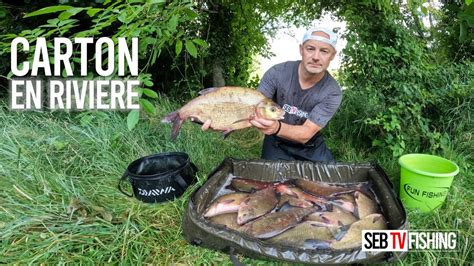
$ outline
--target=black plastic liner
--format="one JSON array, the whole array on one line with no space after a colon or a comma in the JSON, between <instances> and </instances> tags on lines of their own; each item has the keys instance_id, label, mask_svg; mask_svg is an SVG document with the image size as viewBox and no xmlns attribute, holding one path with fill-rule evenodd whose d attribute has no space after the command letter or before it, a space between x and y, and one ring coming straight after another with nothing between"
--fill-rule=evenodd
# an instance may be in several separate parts
<instances>
[{"instance_id":1,"label":"black plastic liner","mask_svg":"<svg viewBox=\"0 0 474 266\"><path fill-rule=\"evenodd\" d=\"M375 163L358 164L340 163L329 164L298 161L236 160L238 159L226 158L209 176L205 184L193 193L188 203L183 220L183 230L186 240L192 244L229 253L234 251L243 255L255 258L269 258L284 261L306 263L360 263L390 261L396 257L390 252L365 252L360 249L344 250L306 250L267 243L227 228L222 225L215 225L205 219L203 213L208 204L217 197L230 192L226 187L230 183L231 175L265 181L281 181L293 178L305 178L310 180L337 183L363 182L368 181L384 216L388 223L388 229L400 230L407 229L408 225L405 209L393 189L393 185L381 167ZM397 253L397 257L405 256L405 253Z\"/></svg>"}]
</instances>

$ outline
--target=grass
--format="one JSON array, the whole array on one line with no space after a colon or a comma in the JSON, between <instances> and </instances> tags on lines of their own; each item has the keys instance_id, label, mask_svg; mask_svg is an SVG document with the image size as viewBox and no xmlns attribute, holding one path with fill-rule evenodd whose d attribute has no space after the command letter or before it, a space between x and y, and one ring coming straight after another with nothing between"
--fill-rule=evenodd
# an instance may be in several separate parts
<instances>
[{"instance_id":1,"label":"grass","mask_svg":"<svg viewBox=\"0 0 474 266\"><path fill-rule=\"evenodd\" d=\"M162 99L158 105L159 117L143 119L135 130L129 132L126 127L125 115L118 113L88 113L10 112L5 102L0 103L0 212L0 262L9 264L44 263L52 264L65 263L161 264L232 264L227 254L192 246L185 241L182 235L181 222L186 202L191 192L206 181L207 174L226 157L255 159L259 157L262 136L254 129L238 131L225 140L217 133L201 132L198 126L186 122L176 142L169 142L170 126L159 123L160 116L176 107L168 101ZM474 261L472 238L473 220L472 152L466 151L464 146L445 150L441 155L456 161L461 167L461 171L454 181L451 191L442 209L430 214L423 214L412 211L408 213L411 229L460 229L461 250L456 252L422 252L410 253L398 263L405 265L460 265ZM125 196L116 189L117 183L127 165L132 161L142 156L165 151L186 151L199 169L198 183L189 189L183 197L165 204L146 204ZM338 140L330 139L334 132L328 131L328 142L340 161L369 161L376 160L382 165L396 185L398 184L398 167L394 158L353 148L349 140ZM239 257L244 263L254 265L281 264L277 262Z\"/></svg>"}]
</instances>

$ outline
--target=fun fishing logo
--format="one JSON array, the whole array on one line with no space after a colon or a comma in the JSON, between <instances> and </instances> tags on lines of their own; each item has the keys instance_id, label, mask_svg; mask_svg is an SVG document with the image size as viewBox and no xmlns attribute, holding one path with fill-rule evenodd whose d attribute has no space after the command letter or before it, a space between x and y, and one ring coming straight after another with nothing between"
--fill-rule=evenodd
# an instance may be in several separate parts
<instances>
[{"instance_id":1,"label":"fun fishing logo","mask_svg":"<svg viewBox=\"0 0 474 266\"><path fill-rule=\"evenodd\" d=\"M449 187L428 187L424 186L423 188L418 188L410 184L404 184L403 188L406 194L415 200L419 201L423 201L423 198L428 199L438 199L436 198L444 199L448 193ZM429 189L433 191L430 191L425 189Z\"/></svg>"},{"instance_id":2,"label":"fun fishing logo","mask_svg":"<svg viewBox=\"0 0 474 266\"><path fill-rule=\"evenodd\" d=\"M458 249L457 240L459 235L458 231L441 231L419 230L362 230L362 251L381 251L385 252L389 251L393 252L414 251L455 251Z\"/></svg>"},{"instance_id":3,"label":"fun fishing logo","mask_svg":"<svg viewBox=\"0 0 474 266\"><path fill-rule=\"evenodd\" d=\"M43 38L37 38L33 49L27 39L22 37L17 37L11 41L11 72L13 76L9 83L10 89L10 110L41 110L44 106L52 110L83 110L87 109L106 110L137 110L141 106L137 103L138 93L134 88L140 85L140 81L125 76L138 77L138 38L131 38L131 50L125 37L115 40L105 37L96 39L92 38L75 38L71 40L67 38L54 38L50 44ZM88 62L95 60L95 72L101 77L94 79L88 77ZM33 54L32 60L19 62L19 51ZM115 72L120 79L111 80ZM95 54L88 53L94 47ZM128 66L129 76L125 67Z\"/></svg>"}]
</instances>

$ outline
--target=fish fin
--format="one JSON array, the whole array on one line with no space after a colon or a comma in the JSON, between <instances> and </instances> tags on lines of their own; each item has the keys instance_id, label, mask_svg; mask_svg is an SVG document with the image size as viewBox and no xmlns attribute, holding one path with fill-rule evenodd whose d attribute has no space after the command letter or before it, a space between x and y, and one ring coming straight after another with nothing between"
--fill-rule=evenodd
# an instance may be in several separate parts
<instances>
[{"instance_id":1,"label":"fish fin","mask_svg":"<svg viewBox=\"0 0 474 266\"><path fill-rule=\"evenodd\" d=\"M284 212L285 212L294 208L297 208L292 206L287 202L285 202L279 209L279 211Z\"/></svg>"},{"instance_id":2,"label":"fish fin","mask_svg":"<svg viewBox=\"0 0 474 266\"><path fill-rule=\"evenodd\" d=\"M350 190L341 192L337 192L330 194L330 197L336 198L342 195L348 194L352 194L356 191L357 191L355 188L354 190Z\"/></svg>"},{"instance_id":3,"label":"fish fin","mask_svg":"<svg viewBox=\"0 0 474 266\"><path fill-rule=\"evenodd\" d=\"M382 215L377 215L379 216L374 217L372 221L372 223L375 223L382 219L383 222L384 220Z\"/></svg>"},{"instance_id":4,"label":"fish fin","mask_svg":"<svg viewBox=\"0 0 474 266\"><path fill-rule=\"evenodd\" d=\"M357 190L354 194L354 198L357 199L359 198L360 194L359 190L358 192Z\"/></svg>"},{"instance_id":5,"label":"fish fin","mask_svg":"<svg viewBox=\"0 0 474 266\"><path fill-rule=\"evenodd\" d=\"M235 199L229 199L222 201L223 204L227 204L231 203L235 201Z\"/></svg>"},{"instance_id":6,"label":"fish fin","mask_svg":"<svg viewBox=\"0 0 474 266\"><path fill-rule=\"evenodd\" d=\"M284 193L291 197L298 198L298 194L290 189L289 192Z\"/></svg>"},{"instance_id":7,"label":"fish fin","mask_svg":"<svg viewBox=\"0 0 474 266\"><path fill-rule=\"evenodd\" d=\"M341 227L341 230L339 232L335 232L334 238L338 241L340 241L347 233L349 228L346 225L345 227Z\"/></svg>"},{"instance_id":8,"label":"fish fin","mask_svg":"<svg viewBox=\"0 0 474 266\"><path fill-rule=\"evenodd\" d=\"M355 205L353 203L346 201L338 199L339 200L336 200L332 201L332 203L342 208L343 209L348 211L352 213L355 213L357 209Z\"/></svg>"},{"instance_id":9,"label":"fish fin","mask_svg":"<svg viewBox=\"0 0 474 266\"><path fill-rule=\"evenodd\" d=\"M175 121L175 120L179 118L179 110L175 111L174 111L166 115L161 121L163 123L171 123Z\"/></svg>"},{"instance_id":10,"label":"fish fin","mask_svg":"<svg viewBox=\"0 0 474 266\"><path fill-rule=\"evenodd\" d=\"M355 186L355 191L357 191L361 192L366 195L368 195L373 194L370 191L370 187L369 182L362 182L356 185Z\"/></svg>"},{"instance_id":11,"label":"fish fin","mask_svg":"<svg viewBox=\"0 0 474 266\"><path fill-rule=\"evenodd\" d=\"M359 205L358 205L357 201L359 197L359 193L357 190L354 195L355 201L353 215L354 213L354 216L360 219L363 217L360 217L359 209Z\"/></svg>"},{"instance_id":12,"label":"fish fin","mask_svg":"<svg viewBox=\"0 0 474 266\"><path fill-rule=\"evenodd\" d=\"M241 119L233 122L232 124L234 124L245 121L249 121L251 119L247 118L244 118L246 119Z\"/></svg>"},{"instance_id":13,"label":"fish fin","mask_svg":"<svg viewBox=\"0 0 474 266\"><path fill-rule=\"evenodd\" d=\"M177 111L175 111L168 114L160 121L163 123L173 123L171 136L171 140L175 140L178 134L184 120L181 119L179 115L179 110Z\"/></svg>"},{"instance_id":14,"label":"fish fin","mask_svg":"<svg viewBox=\"0 0 474 266\"><path fill-rule=\"evenodd\" d=\"M202 125L205 123L201 121L198 117L192 116L190 117L191 121L191 122L201 125Z\"/></svg>"},{"instance_id":15,"label":"fish fin","mask_svg":"<svg viewBox=\"0 0 474 266\"><path fill-rule=\"evenodd\" d=\"M332 211L331 206L330 204L326 204L315 202L313 202L314 206L318 209L317 210L322 212L325 211Z\"/></svg>"},{"instance_id":16,"label":"fish fin","mask_svg":"<svg viewBox=\"0 0 474 266\"><path fill-rule=\"evenodd\" d=\"M323 221L324 223L329 224L331 223L331 220L326 217L327 216L321 215L320 216L320 217Z\"/></svg>"},{"instance_id":17,"label":"fish fin","mask_svg":"<svg viewBox=\"0 0 474 266\"><path fill-rule=\"evenodd\" d=\"M230 185L225 186L225 189L236 191L239 191L233 187L232 184L228 184Z\"/></svg>"},{"instance_id":18,"label":"fish fin","mask_svg":"<svg viewBox=\"0 0 474 266\"><path fill-rule=\"evenodd\" d=\"M177 137L179 133L181 127L184 121L185 120L180 119L179 116L178 117L173 123L172 131L171 136L171 140L175 140Z\"/></svg>"},{"instance_id":19,"label":"fish fin","mask_svg":"<svg viewBox=\"0 0 474 266\"><path fill-rule=\"evenodd\" d=\"M356 208L355 209L353 213L355 217L360 219L364 217L360 217L359 208L358 207Z\"/></svg>"},{"instance_id":20,"label":"fish fin","mask_svg":"<svg viewBox=\"0 0 474 266\"><path fill-rule=\"evenodd\" d=\"M223 138L226 139L233 131L233 129L229 129L225 130L222 134L223 134Z\"/></svg>"},{"instance_id":21,"label":"fish fin","mask_svg":"<svg viewBox=\"0 0 474 266\"><path fill-rule=\"evenodd\" d=\"M343 230L344 226L340 226L342 227L327 227L332 236L336 239L337 236L339 236Z\"/></svg>"},{"instance_id":22,"label":"fish fin","mask_svg":"<svg viewBox=\"0 0 474 266\"><path fill-rule=\"evenodd\" d=\"M200 95L204 95L215 91L219 89L219 87L209 87L211 88L207 88L202 90L197 93Z\"/></svg>"}]
</instances>

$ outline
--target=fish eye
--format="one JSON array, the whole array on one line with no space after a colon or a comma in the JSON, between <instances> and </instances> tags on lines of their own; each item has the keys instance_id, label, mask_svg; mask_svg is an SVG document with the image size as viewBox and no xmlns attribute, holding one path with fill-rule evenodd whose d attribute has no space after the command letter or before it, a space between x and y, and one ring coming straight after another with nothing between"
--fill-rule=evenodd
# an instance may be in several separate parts
<instances>
[{"instance_id":1,"label":"fish eye","mask_svg":"<svg viewBox=\"0 0 474 266\"><path fill-rule=\"evenodd\" d=\"M276 108L275 107L271 107L270 111L271 109L271 112L276 112Z\"/></svg>"}]
</instances>

